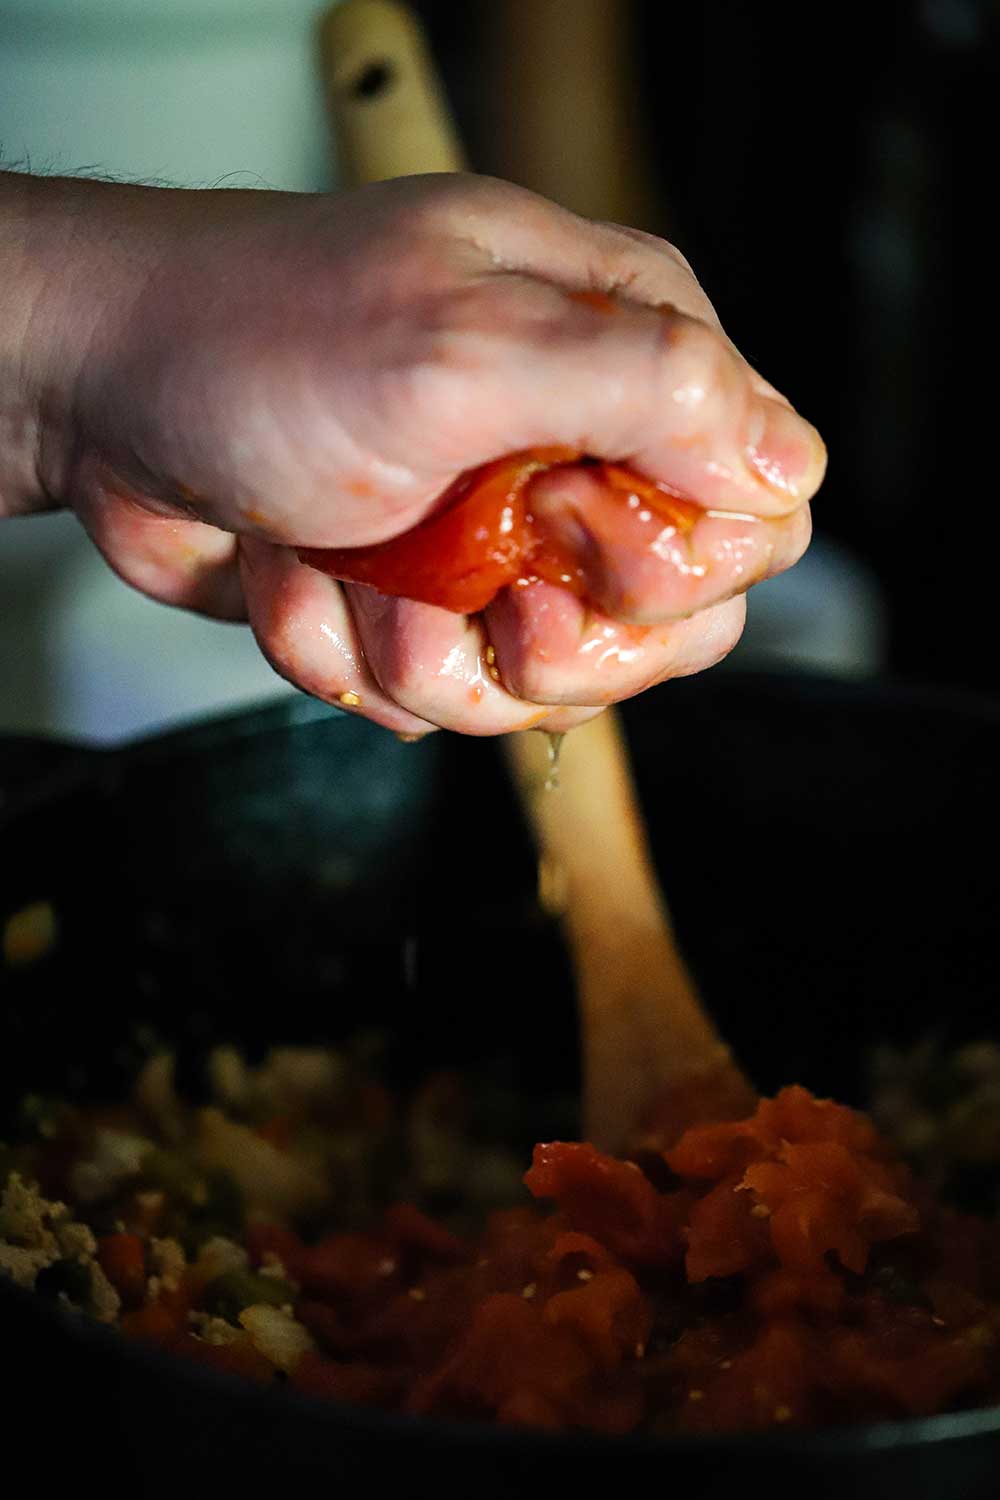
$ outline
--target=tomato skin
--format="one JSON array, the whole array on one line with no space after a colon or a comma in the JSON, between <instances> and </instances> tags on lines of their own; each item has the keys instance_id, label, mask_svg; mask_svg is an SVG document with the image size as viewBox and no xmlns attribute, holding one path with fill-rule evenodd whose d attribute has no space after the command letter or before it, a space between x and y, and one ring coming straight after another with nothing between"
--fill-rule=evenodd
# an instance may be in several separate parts
<instances>
[{"instance_id":1,"label":"tomato skin","mask_svg":"<svg viewBox=\"0 0 1000 1500\"><path fill-rule=\"evenodd\" d=\"M346 549L300 549L300 560L340 580L367 584L387 595L412 599L466 615L483 610L503 588L518 580L537 577L585 598L588 586L580 562L536 524L527 509L531 482L543 472L581 460L579 449L538 448L500 459L460 476L442 498L439 510L403 535L371 546ZM623 466L596 462L587 471L624 505L634 496L684 534L691 529L700 510L693 502L675 496Z\"/></svg>"},{"instance_id":2,"label":"tomato skin","mask_svg":"<svg viewBox=\"0 0 1000 1500\"><path fill-rule=\"evenodd\" d=\"M385 542L366 547L347 549L304 549L299 559L341 580L371 584L384 594L417 600L459 613L475 613L485 608L502 588L516 580L531 549L532 537L526 519L525 489L532 476L574 454L570 449L512 455L459 478L444 497L442 508L409 532Z\"/></svg>"}]
</instances>

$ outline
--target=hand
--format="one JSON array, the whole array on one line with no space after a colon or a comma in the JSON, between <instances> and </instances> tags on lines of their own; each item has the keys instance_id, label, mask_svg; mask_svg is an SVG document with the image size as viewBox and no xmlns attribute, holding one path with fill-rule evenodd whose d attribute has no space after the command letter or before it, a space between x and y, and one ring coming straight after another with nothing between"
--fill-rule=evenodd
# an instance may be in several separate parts
<instances>
[{"instance_id":1,"label":"hand","mask_svg":"<svg viewBox=\"0 0 1000 1500\"><path fill-rule=\"evenodd\" d=\"M822 479L826 457L819 437L731 346L685 260L662 240L582 219L514 186L474 177L423 177L378 185L336 198L253 192L187 192L5 177L0 202L6 328L17 343L0 368L0 419L14 436L0 462L0 514L50 504L71 505L116 572L154 599L249 623L276 670L308 691L409 735L440 726L474 734L568 726L659 681L704 669L725 655L741 635L746 588L796 562L809 541L808 503ZM466 617L336 582L297 560L295 547L351 547L387 539L416 525L460 472L516 449L563 444L625 463L696 501L705 511L682 547L609 502L584 469L559 470L536 482L532 504L586 562L592 605L544 582L505 590L482 615Z\"/></svg>"}]
</instances>

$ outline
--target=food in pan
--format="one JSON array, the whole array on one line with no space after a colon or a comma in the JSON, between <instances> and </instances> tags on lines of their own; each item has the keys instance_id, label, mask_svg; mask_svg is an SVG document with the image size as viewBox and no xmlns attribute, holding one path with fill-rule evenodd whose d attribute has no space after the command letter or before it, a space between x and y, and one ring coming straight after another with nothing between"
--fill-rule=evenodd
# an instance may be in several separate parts
<instances>
[{"instance_id":1,"label":"food in pan","mask_svg":"<svg viewBox=\"0 0 1000 1500\"><path fill-rule=\"evenodd\" d=\"M870 1059L869 1097L871 1112L877 1126L932 1189L957 1205L993 1215L1000 1209L1000 1045L986 1039L949 1049L940 1039L930 1035L909 1048L878 1047Z\"/></svg>"},{"instance_id":2,"label":"food in pan","mask_svg":"<svg viewBox=\"0 0 1000 1500\"><path fill-rule=\"evenodd\" d=\"M253 1068L234 1050L211 1055L212 1102L196 1108L177 1097L169 1054L149 1060L128 1103L102 1110L28 1099L19 1134L0 1157L0 1270L21 1285L188 1359L255 1381L410 1413L549 1429L671 1433L799 1427L916 1415L990 1403L1000 1398L1000 1234L992 1222L945 1205L909 1169L867 1117L794 1086L763 1102L750 1119L690 1129L667 1153L621 1162L573 1140L537 1145L528 1173L477 1116L482 1090L451 1075L438 1075L407 1096L393 1096L342 1052L284 1048Z\"/></svg>"}]
</instances>

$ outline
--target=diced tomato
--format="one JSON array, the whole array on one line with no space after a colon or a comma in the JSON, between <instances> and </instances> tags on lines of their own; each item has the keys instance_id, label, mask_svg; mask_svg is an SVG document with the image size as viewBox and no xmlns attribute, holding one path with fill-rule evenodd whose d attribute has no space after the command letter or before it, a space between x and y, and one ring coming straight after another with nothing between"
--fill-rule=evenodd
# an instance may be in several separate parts
<instances>
[{"instance_id":1,"label":"diced tomato","mask_svg":"<svg viewBox=\"0 0 1000 1500\"><path fill-rule=\"evenodd\" d=\"M811 1369L814 1358L808 1331L793 1322L778 1322L765 1329L755 1341L723 1363L701 1373L702 1385L688 1388L683 1427L692 1431L762 1430L788 1424L801 1425L812 1417ZM692 1399L692 1390L699 1399Z\"/></svg>"},{"instance_id":2,"label":"diced tomato","mask_svg":"<svg viewBox=\"0 0 1000 1500\"><path fill-rule=\"evenodd\" d=\"M144 1243L138 1235L127 1233L115 1233L101 1238L97 1245L97 1258L105 1274L118 1293L126 1310L136 1307L143 1302L146 1283L145 1254Z\"/></svg>"},{"instance_id":3,"label":"diced tomato","mask_svg":"<svg viewBox=\"0 0 1000 1500\"><path fill-rule=\"evenodd\" d=\"M438 1371L416 1386L407 1403L407 1410L426 1413L464 1410L495 1414L520 1392L533 1391L565 1416L565 1407L578 1391L585 1389L593 1363L583 1343L570 1330L546 1324L538 1309L518 1295L502 1293L488 1297L478 1306L452 1354Z\"/></svg>"},{"instance_id":4,"label":"diced tomato","mask_svg":"<svg viewBox=\"0 0 1000 1500\"><path fill-rule=\"evenodd\" d=\"M372 1235L342 1233L329 1236L311 1247L304 1247L297 1261L296 1278L308 1296L326 1300L350 1299L358 1302L383 1294L398 1281L398 1257L389 1239Z\"/></svg>"},{"instance_id":5,"label":"diced tomato","mask_svg":"<svg viewBox=\"0 0 1000 1500\"><path fill-rule=\"evenodd\" d=\"M741 1177L736 1173L726 1178L692 1206L690 1213L685 1261L687 1277L694 1284L712 1277L728 1277L766 1264L773 1255L767 1222L754 1215L755 1201L752 1194L741 1189Z\"/></svg>"},{"instance_id":6,"label":"diced tomato","mask_svg":"<svg viewBox=\"0 0 1000 1500\"><path fill-rule=\"evenodd\" d=\"M683 1249L679 1232L690 1201L685 1194L659 1194L635 1164L620 1161L601 1152L588 1143L553 1143L536 1145L532 1167L523 1179L535 1198L553 1199L571 1226L595 1237L630 1265L667 1265L679 1259Z\"/></svg>"},{"instance_id":7,"label":"diced tomato","mask_svg":"<svg viewBox=\"0 0 1000 1500\"><path fill-rule=\"evenodd\" d=\"M276 1256L288 1274L297 1281L299 1261L306 1249L298 1235L285 1227L266 1223L252 1222L247 1226L245 1241L251 1263L254 1267L264 1264L268 1255Z\"/></svg>"},{"instance_id":8,"label":"diced tomato","mask_svg":"<svg viewBox=\"0 0 1000 1500\"><path fill-rule=\"evenodd\" d=\"M979 1387L987 1379L990 1343L933 1330L935 1337L924 1337L903 1357L887 1355L878 1343L864 1332L848 1328L831 1330L822 1364L817 1370L817 1379L852 1415L917 1416L945 1410L960 1393Z\"/></svg>"},{"instance_id":9,"label":"diced tomato","mask_svg":"<svg viewBox=\"0 0 1000 1500\"><path fill-rule=\"evenodd\" d=\"M771 1146L754 1119L710 1124L689 1129L672 1148L663 1153L667 1164L677 1176L687 1179L717 1181L736 1172L741 1172L753 1162L765 1156Z\"/></svg>"},{"instance_id":10,"label":"diced tomato","mask_svg":"<svg viewBox=\"0 0 1000 1500\"><path fill-rule=\"evenodd\" d=\"M846 1305L847 1295L842 1281L828 1273L825 1267L821 1276L807 1276L781 1269L765 1272L748 1288L748 1304L763 1322L788 1321L804 1315L835 1318Z\"/></svg>"},{"instance_id":11,"label":"diced tomato","mask_svg":"<svg viewBox=\"0 0 1000 1500\"><path fill-rule=\"evenodd\" d=\"M390 1405L394 1403L402 1384L403 1374L373 1364L340 1362L331 1360L316 1352L306 1352L298 1362L290 1374L289 1381L293 1387L309 1395L348 1403Z\"/></svg>"},{"instance_id":12,"label":"diced tomato","mask_svg":"<svg viewBox=\"0 0 1000 1500\"><path fill-rule=\"evenodd\" d=\"M302 1298L295 1305L295 1318L306 1327L325 1351L340 1355L349 1353L358 1346L358 1334L348 1330L342 1314L327 1303L311 1298Z\"/></svg>"},{"instance_id":13,"label":"diced tomato","mask_svg":"<svg viewBox=\"0 0 1000 1500\"><path fill-rule=\"evenodd\" d=\"M383 1226L387 1237L399 1247L418 1252L432 1259L448 1261L459 1261L468 1257L468 1247L455 1235L444 1226L437 1223L411 1204L403 1203L392 1206L384 1215Z\"/></svg>"},{"instance_id":14,"label":"diced tomato","mask_svg":"<svg viewBox=\"0 0 1000 1500\"><path fill-rule=\"evenodd\" d=\"M121 1327L130 1336L161 1342L187 1331L188 1314L192 1305L192 1289L185 1279L177 1289L163 1290L157 1300L145 1304L121 1315Z\"/></svg>"},{"instance_id":15,"label":"diced tomato","mask_svg":"<svg viewBox=\"0 0 1000 1500\"><path fill-rule=\"evenodd\" d=\"M834 1254L845 1268L860 1274L865 1269L871 1244L914 1232L920 1221L916 1209L891 1191L891 1178L881 1164L851 1151L837 1140L815 1140L802 1143L781 1142L772 1160L753 1163L744 1174L743 1184L769 1212L770 1237L778 1258L786 1268L806 1274L822 1274L828 1254Z\"/></svg>"},{"instance_id":16,"label":"diced tomato","mask_svg":"<svg viewBox=\"0 0 1000 1500\"><path fill-rule=\"evenodd\" d=\"M579 1280L581 1271L587 1276L614 1263L607 1249L594 1236L575 1231L560 1232L551 1247L544 1255L544 1282L546 1289L553 1292L565 1289Z\"/></svg>"},{"instance_id":17,"label":"diced tomato","mask_svg":"<svg viewBox=\"0 0 1000 1500\"><path fill-rule=\"evenodd\" d=\"M816 1097L803 1087L794 1084L783 1089L773 1098L760 1101L756 1116L758 1127L763 1137L776 1147L783 1139L795 1143L826 1142L839 1144L854 1154L885 1156L886 1151L870 1119L846 1106Z\"/></svg>"},{"instance_id":18,"label":"diced tomato","mask_svg":"<svg viewBox=\"0 0 1000 1500\"><path fill-rule=\"evenodd\" d=\"M580 1335L600 1366L611 1369L636 1356L637 1348L644 1346L652 1325L651 1304L643 1295L635 1278L622 1268L614 1267L598 1272L572 1289L557 1294L548 1300L543 1309L544 1321L552 1326L573 1329Z\"/></svg>"},{"instance_id":19,"label":"diced tomato","mask_svg":"<svg viewBox=\"0 0 1000 1500\"><path fill-rule=\"evenodd\" d=\"M530 1427L557 1432L564 1424L562 1416L556 1404L538 1390L522 1390L515 1391L498 1405L495 1418L501 1425Z\"/></svg>"},{"instance_id":20,"label":"diced tomato","mask_svg":"<svg viewBox=\"0 0 1000 1500\"><path fill-rule=\"evenodd\" d=\"M485 1291L520 1291L525 1285L538 1281L550 1264L547 1258L563 1227L555 1216L544 1216L534 1207L496 1212L490 1215L479 1246L479 1261L475 1268Z\"/></svg>"},{"instance_id":21,"label":"diced tomato","mask_svg":"<svg viewBox=\"0 0 1000 1500\"><path fill-rule=\"evenodd\" d=\"M309 1247L285 1227L251 1224L246 1241L254 1265L275 1254L302 1289L295 1315L317 1342L291 1375L293 1386L323 1398L527 1427L628 1433L648 1419L664 1430L712 1433L916 1415L1000 1399L1000 1230L942 1207L897 1163L865 1117L794 1087L760 1103L748 1119L693 1126L666 1153L662 1179L580 1142L539 1144L525 1180L534 1196L555 1203L555 1213L532 1206L492 1214L474 1244L464 1242L409 1203L396 1204L371 1233L335 1233ZM142 1237L122 1232L99 1241L99 1259L126 1302L121 1328L207 1365L264 1382L275 1377L246 1338L218 1348L191 1336L187 1314L202 1293L205 1272L189 1266L179 1287L143 1303ZM460 1122L466 1105L455 1079L441 1075L422 1100L427 1117Z\"/></svg>"}]
</instances>

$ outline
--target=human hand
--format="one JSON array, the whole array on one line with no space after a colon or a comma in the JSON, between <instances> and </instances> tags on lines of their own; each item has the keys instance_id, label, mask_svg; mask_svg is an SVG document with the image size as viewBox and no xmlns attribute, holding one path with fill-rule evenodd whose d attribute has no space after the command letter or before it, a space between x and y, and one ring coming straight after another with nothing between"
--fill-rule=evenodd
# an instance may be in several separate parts
<instances>
[{"instance_id":1,"label":"human hand","mask_svg":"<svg viewBox=\"0 0 1000 1500\"><path fill-rule=\"evenodd\" d=\"M19 204L5 252L21 270L2 293L18 343L0 401L14 439L0 465L0 514L44 504L71 504L114 569L153 598L250 623L275 669L308 691L405 734L440 726L484 735L533 726L562 729L660 680L701 670L727 653L742 632L744 590L795 562L809 541L808 502L822 479L825 457L818 435L746 364L726 338L686 262L662 240L588 221L508 184L462 176L404 179L334 198L268 193L170 191L4 178ZM504 590L481 615L466 616L335 581L298 560L297 547L355 547L394 537L421 522L457 474L512 450L561 444L621 462L697 502L703 512L682 547L642 511L622 512L585 469L559 469L534 482L532 508L586 567L588 601L543 581Z\"/></svg>"}]
</instances>

